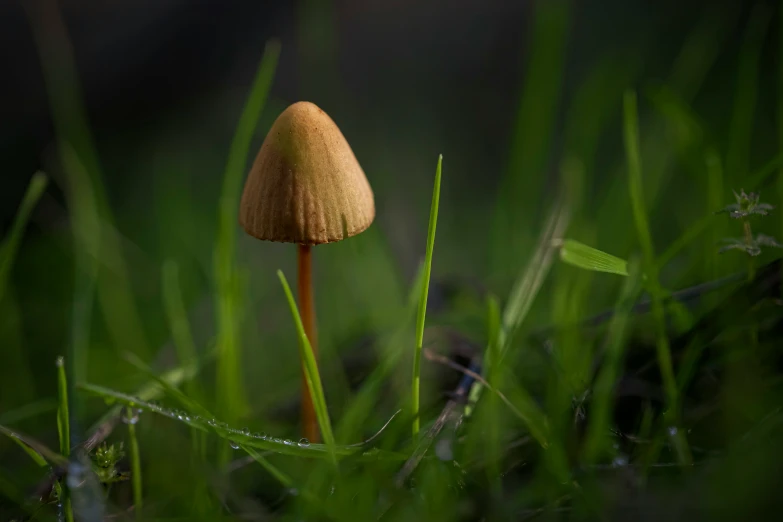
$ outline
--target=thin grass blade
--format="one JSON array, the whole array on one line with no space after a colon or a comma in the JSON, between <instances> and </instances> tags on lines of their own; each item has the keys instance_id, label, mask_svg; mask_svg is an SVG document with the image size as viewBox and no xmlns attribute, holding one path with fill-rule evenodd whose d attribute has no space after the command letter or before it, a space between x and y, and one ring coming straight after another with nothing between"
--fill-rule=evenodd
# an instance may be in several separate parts
<instances>
[{"instance_id":1,"label":"thin grass blade","mask_svg":"<svg viewBox=\"0 0 783 522\"><path fill-rule=\"evenodd\" d=\"M31 213L46 188L48 184L48 178L44 173L39 171L34 174L27 188L15 217L9 234L4 238L0 247L0 299L3 297L12 266L15 260L18 248Z\"/></svg>"},{"instance_id":2,"label":"thin grass blade","mask_svg":"<svg viewBox=\"0 0 783 522\"><path fill-rule=\"evenodd\" d=\"M624 143L626 152L629 181L629 192L637 234L642 248L647 286L651 294L653 315L656 323L656 351L667 399L666 422L670 426L679 461L683 464L691 464L692 458L683 430L676 428L679 423L679 397L673 370L670 347L666 329L666 320L662 292L658 279L658 270L654 254L654 248L645 206L641 161L639 149L639 138L637 104L635 91L627 91L624 100Z\"/></svg>"},{"instance_id":3,"label":"thin grass blade","mask_svg":"<svg viewBox=\"0 0 783 522\"><path fill-rule=\"evenodd\" d=\"M309 392L315 409L320 430L327 448L334 452L335 442L317 362L308 339L294 298L287 281L282 271L278 270L278 276L284 289L295 324L299 340L300 353L302 361L304 362L305 374Z\"/></svg>"},{"instance_id":4,"label":"thin grass blade","mask_svg":"<svg viewBox=\"0 0 783 522\"><path fill-rule=\"evenodd\" d=\"M413 418L412 429L414 439L418 436L420 428L420 396L420 371L425 321L432 261L436 229L439 203L442 168L442 154L438 159L433 190L429 221L427 241L425 256L423 281L418 308L416 327L416 345L413 364L412 393L412 414Z\"/></svg>"},{"instance_id":5,"label":"thin grass blade","mask_svg":"<svg viewBox=\"0 0 783 522\"><path fill-rule=\"evenodd\" d=\"M237 232L237 217L241 187L251 141L267 99L274 75L280 51L280 43L273 39L267 44L247 101L241 115L230 149L225 170L219 205L217 242L214 254L214 263L216 290L218 362L217 367L217 384L218 408L229 419L236 420L248 411L242 380L238 318L240 305L239 277L236 270L235 251ZM227 459L227 454L222 454L223 460Z\"/></svg>"},{"instance_id":6,"label":"thin grass blade","mask_svg":"<svg viewBox=\"0 0 783 522\"><path fill-rule=\"evenodd\" d=\"M592 271L609 273L624 276L628 275L627 261L577 241L569 239L566 239L559 243L558 242L561 261L576 267Z\"/></svg>"}]
</instances>

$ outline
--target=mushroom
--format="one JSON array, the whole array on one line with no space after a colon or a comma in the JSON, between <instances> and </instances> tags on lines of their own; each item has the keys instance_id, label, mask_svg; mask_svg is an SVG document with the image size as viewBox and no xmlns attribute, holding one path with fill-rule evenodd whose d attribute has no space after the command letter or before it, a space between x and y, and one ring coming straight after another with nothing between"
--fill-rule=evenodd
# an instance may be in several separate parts
<instances>
[{"instance_id":1,"label":"mushroom","mask_svg":"<svg viewBox=\"0 0 783 522\"><path fill-rule=\"evenodd\" d=\"M260 240L298 244L298 302L306 335L317 358L318 350L311 270L313 246L342 240L360 233L370 226L375 216L374 195L364 173L345 138L335 123L323 110L309 102L297 102L287 108L274 122L262 145L246 180L240 204L239 223L248 234ZM302 367L302 421L303 435L312 442L321 441L316 417Z\"/></svg>"}]
</instances>

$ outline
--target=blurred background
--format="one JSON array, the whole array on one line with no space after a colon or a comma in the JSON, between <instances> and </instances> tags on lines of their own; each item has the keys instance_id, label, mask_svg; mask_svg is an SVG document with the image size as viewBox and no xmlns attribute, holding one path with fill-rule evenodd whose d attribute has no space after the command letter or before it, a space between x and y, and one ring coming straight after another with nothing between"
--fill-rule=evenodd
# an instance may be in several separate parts
<instances>
[{"instance_id":1,"label":"blurred background","mask_svg":"<svg viewBox=\"0 0 783 522\"><path fill-rule=\"evenodd\" d=\"M53 179L31 216L9 277L0 320L0 412L14 413L2 418L56 447L54 359L87 334L90 355L79 361L84 379L128 391L146 380L121 355L130 351L160 371L174 362L161 282L164 263L177 267L180 289L197 347L205 352L217 331L215 251L219 230L218 210L231 141L268 40L279 40L280 54L268 98L250 147L248 166L275 117L290 103L308 99L326 111L345 134L375 191L377 219L369 231L347 242L316 248L316 298L323 355L326 391L337 418L356 377L373 364L363 341L394 328L424 250L437 154L443 154L443 181L429 305L436 323L453 326L480 344L485 332L482 292L489 290L504 298L530 254L556 192L571 193L573 218L569 236L626 259L638 249L627 190L622 131L622 95L628 87L638 90L646 196L656 250L662 252L692 225L734 200L732 190L760 190L763 202L782 203L774 163L770 175L758 176L781 152L781 6L776 1L510 0L310 0L283 1L187 0L0 1L0 232L6 236L34 171L43 170ZM249 409L237 409L243 421L292 435L296 429L273 415L278 408L295 408L299 382L293 329L275 271L295 276L295 248L253 241L235 226L240 309L236 311L242 392ZM714 256L715 240L738 231L728 219L720 218L662 268L662 284L671 290L725 276L746 266L739 255ZM598 276L589 280L578 309L584 317L613 306L621 284L616 279ZM84 168L83 186L66 172L56 136L71 136ZM531 319L533 328L555 321L550 305L561 287L549 282ZM84 288L83 251L96 262L95 299L80 310L78 297ZM74 243L72 223L95 211L99 224ZM761 223L759 231L780 237L783 223L779 214ZM116 249L90 251L90 234L109 237ZM155 442L160 455L176 446L176 440ZM86 312L87 333L74 327ZM54 119L52 107L59 99L64 109ZM404 386L408 365L397 380Z\"/></svg>"}]
</instances>

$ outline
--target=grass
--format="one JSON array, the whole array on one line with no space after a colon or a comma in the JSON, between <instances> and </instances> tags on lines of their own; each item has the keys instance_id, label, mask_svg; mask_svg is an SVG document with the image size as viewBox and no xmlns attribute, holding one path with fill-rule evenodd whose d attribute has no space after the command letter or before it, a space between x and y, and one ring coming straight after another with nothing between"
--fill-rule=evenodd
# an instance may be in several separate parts
<instances>
[{"instance_id":1,"label":"grass","mask_svg":"<svg viewBox=\"0 0 783 522\"><path fill-rule=\"evenodd\" d=\"M326 250L315 275L323 352L317 365L283 271L277 271L283 293L271 274L292 260L273 244L248 255L236 223L236 207L248 162L272 115L266 107L285 105L269 96L281 50L275 41L266 46L231 142L213 208L184 205L178 223L216 214L214 234L203 234L203 248L189 258L165 253L153 260L152 276L131 262L128 246L145 238L125 238L124 219L143 208L111 208L61 25L47 18L37 30L65 176L35 174L0 249L0 344L8 357L0 369L0 520L55 520L59 498L67 520L94 520L99 511L118 519L173 520L611 520L643 513L659 519L775 519L779 510L782 429L780 258L771 247L756 259L753 277L735 277L744 266L741 252L716 253L728 218L713 213L732 201L731 189L761 190L765 202L781 165L780 139L764 135L756 109L769 103L761 70L767 39L781 19L760 7L749 14L739 55L726 58L717 46L731 32L737 13L716 10L687 36L663 82L648 81L645 57L603 56L570 81L563 76L572 14L570 4L537 2L529 55L505 173L486 233L450 245L452 216L471 207L453 193L463 166L450 159L449 182L441 192L442 156L437 161L424 259L408 281L373 266L400 268L392 255L407 239L392 240L398 223L384 192L376 192L378 218L371 231ZM66 243L28 225L51 185L63 189L69 207ZM324 443L299 440L297 422L300 357ZM722 119L708 111L716 63L728 66L737 82ZM562 108L564 154L559 176L543 177L559 128ZM753 231L781 238L783 221L774 216L754 218ZM109 470L96 470L98 447L126 452ZM49 363L64 349L67 357L57 367L56 388ZM66 487L86 462L84 487ZM486 252L486 266L471 262L467 250ZM374 163L355 148L369 176ZM50 283L57 278L69 282L57 293ZM199 281L187 267L203 266ZM439 255L433 257L437 224Z\"/></svg>"},{"instance_id":2,"label":"grass","mask_svg":"<svg viewBox=\"0 0 783 522\"><path fill-rule=\"evenodd\" d=\"M666 395L666 412L664 420L671 435L674 440L679 462L684 465L691 465L692 459L685 435L682 431L679 418L679 395L675 379L662 295L649 222L646 214L640 156L637 105L635 92L626 92L624 99L624 140L628 162L629 188L634 220L642 251L648 289L652 297L652 309L656 327L656 353Z\"/></svg>"},{"instance_id":3,"label":"grass","mask_svg":"<svg viewBox=\"0 0 783 522\"><path fill-rule=\"evenodd\" d=\"M66 459L70 457L71 452L70 421L70 417L68 393L68 386L66 374L64 358L59 357L56 364L57 368L59 405L57 416L57 422L58 436L60 444L60 455ZM74 522L74 516L69 486L64 487L60 484L60 509L63 514L67 522Z\"/></svg>"},{"instance_id":4,"label":"grass","mask_svg":"<svg viewBox=\"0 0 783 522\"><path fill-rule=\"evenodd\" d=\"M433 190L424 263L423 281L419 300L416 324L416 346L414 357L412 379L412 430L414 439L418 437L420 428L420 385L421 363L426 313L430 280L439 202L442 170L442 154L438 159Z\"/></svg>"}]
</instances>

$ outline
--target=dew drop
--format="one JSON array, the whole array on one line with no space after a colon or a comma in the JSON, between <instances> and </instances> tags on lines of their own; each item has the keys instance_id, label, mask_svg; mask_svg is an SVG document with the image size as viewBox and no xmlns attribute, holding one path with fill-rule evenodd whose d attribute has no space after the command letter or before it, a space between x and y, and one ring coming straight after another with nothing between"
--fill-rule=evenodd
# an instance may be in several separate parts
<instances>
[{"instance_id":1,"label":"dew drop","mask_svg":"<svg viewBox=\"0 0 783 522\"><path fill-rule=\"evenodd\" d=\"M233 441L229 441L230 447L235 450L239 449L240 447L240 445L236 442L232 440Z\"/></svg>"},{"instance_id":2,"label":"dew drop","mask_svg":"<svg viewBox=\"0 0 783 522\"><path fill-rule=\"evenodd\" d=\"M125 414L121 418L123 423L134 425L139 421L139 416L143 410L136 408L129 407L125 409Z\"/></svg>"},{"instance_id":3,"label":"dew drop","mask_svg":"<svg viewBox=\"0 0 783 522\"><path fill-rule=\"evenodd\" d=\"M303 438L299 440L298 445L301 447L308 447L310 446L310 442L307 438Z\"/></svg>"},{"instance_id":4,"label":"dew drop","mask_svg":"<svg viewBox=\"0 0 783 522\"><path fill-rule=\"evenodd\" d=\"M208 425L212 427L216 427L218 424L216 420L214 419L209 419L207 422Z\"/></svg>"},{"instance_id":5,"label":"dew drop","mask_svg":"<svg viewBox=\"0 0 783 522\"><path fill-rule=\"evenodd\" d=\"M284 441L283 439L283 444L289 446L295 445L296 444L293 440L285 439Z\"/></svg>"}]
</instances>

